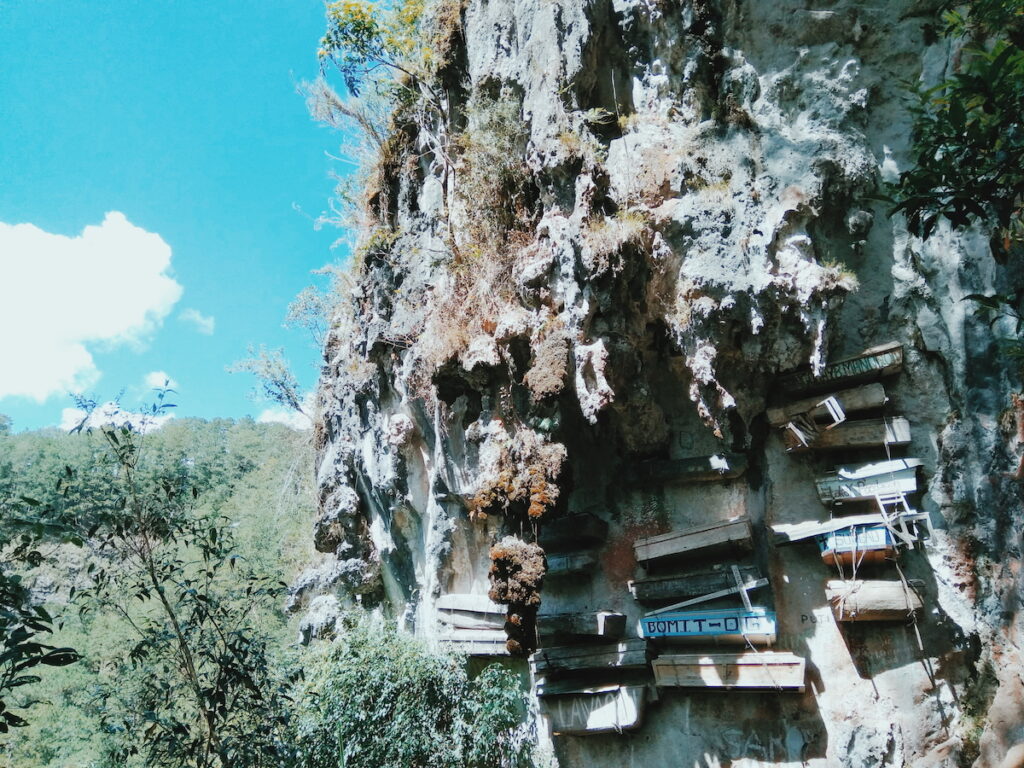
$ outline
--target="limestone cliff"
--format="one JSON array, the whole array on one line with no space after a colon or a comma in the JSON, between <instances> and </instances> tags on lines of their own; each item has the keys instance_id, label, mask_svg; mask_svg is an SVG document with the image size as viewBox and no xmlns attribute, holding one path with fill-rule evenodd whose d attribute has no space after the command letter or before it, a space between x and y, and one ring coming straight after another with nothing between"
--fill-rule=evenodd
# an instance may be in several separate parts
<instances>
[{"instance_id":1,"label":"limestone cliff","mask_svg":"<svg viewBox=\"0 0 1024 768\"><path fill-rule=\"evenodd\" d=\"M440 595L489 593L490 547L507 534L530 544L570 514L588 513L609 526L604 542L590 548L596 566L567 578L547 577L540 591L541 613L610 611L626 614L629 637L646 609L630 593L628 581L665 571L636 562L634 543L641 538L747 514L753 525L753 551L683 563L683 569L737 563L756 567L771 583L750 598L777 615L776 648L806 659L804 692L658 688L638 730L553 739L561 766L892 765L999 766L1010 746L1024 741L1024 691L1019 593L1022 507L1017 470L1022 415L1010 397L1019 383L996 351L995 330L974 315L967 294L1005 292L1020 276L992 259L985 233L914 238L870 196L906 166L911 125L902 82L939 78L957 51L934 35L935 4L905 0L886 3L713 0L471 0L434 7L445 53L435 84L445 120L423 111L397 116L369 195L356 285L328 340L320 389L317 547L331 559L320 571L349 599L388 610L418 635L438 637L437 602ZM770 526L830 518L815 492L815 478L833 468L901 456L921 458L920 492L909 501L928 515L933 531L899 555L900 576L917 585L924 607L916 621L837 623L824 586L837 575L812 545L779 546ZM883 380L887 401L877 416L910 420L911 445L786 453L785 430L770 428L766 408L791 399L779 373L824 364L891 340L904 345L903 371ZM649 481L653 462L713 455L735 455L747 471L715 482ZM886 562L874 577L897 579L896 567Z\"/></svg>"}]
</instances>

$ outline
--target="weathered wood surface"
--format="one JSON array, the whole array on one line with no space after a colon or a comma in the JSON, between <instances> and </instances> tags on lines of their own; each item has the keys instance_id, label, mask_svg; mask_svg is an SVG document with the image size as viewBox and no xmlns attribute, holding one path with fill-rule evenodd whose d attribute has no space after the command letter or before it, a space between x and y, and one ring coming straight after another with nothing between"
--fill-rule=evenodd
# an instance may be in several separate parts
<instances>
[{"instance_id":1,"label":"weathered wood surface","mask_svg":"<svg viewBox=\"0 0 1024 768\"><path fill-rule=\"evenodd\" d=\"M774 613L758 608L749 611L742 609L675 612L643 617L640 621L640 635L646 638L664 638L679 641L739 644L743 645L748 642L771 645L776 639L776 622Z\"/></svg>"},{"instance_id":2,"label":"weathered wood surface","mask_svg":"<svg viewBox=\"0 0 1024 768\"><path fill-rule=\"evenodd\" d=\"M438 597L435 604L437 610L469 612L483 614L496 614L505 615L506 607L491 601L486 594L470 593L449 593Z\"/></svg>"},{"instance_id":3,"label":"weathered wood surface","mask_svg":"<svg viewBox=\"0 0 1024 768\"><path fill-rule=\"evenodd\" d=\"M596 554L589 552L557 554L547 556L547 565L546 578L554 578L591 571L597 567L598 561Z\"/></svg>"},{"instance_id":4,"label":"weathered wood surface","mask_svg":"<svg viewBox=\"0 0 1024 768\"><path fill-rule=\"evenodd\" d=\"M873 381L900 372L903 365L903 348L899 342L891 342L864 351L858 355L826 365L817 377L810 369L781 376L778 380L780 389L788 394L793 395L839 387L861 382Z\"/></svg>"},{"instance_id":5,"label":"weathered wood surface","mask_svg":"<svg viewBox=\"0 0 1024 768\"><path fill-rule=\"evenodd\" d=\"M581 513L564 517L556 518L542 525L539 537L539 543L547 551L582 549L602 543L607 538L608 526L607 522L590 513Z\"/></svg>"},{"instance_id":6,"label":"weathered wood surface","mask_svg":"<svg viewBox=\"0 0 1024 768\"><path fill-rule=\"evenodd\" d=\"M762 578L751 581L743 582L741 576L741 584L676 603L648 612L648 617L678 610L695 605L733 595L741 595L741 600L750 601L745 593L769 585L768 578Z\"/></svg>"},{"instance_id":7,"label":"weathered wood surface","mask_svg":"<svg viewBox=\"0 0 1024 768\"><path fill-rule=\"evenodd\" d=\"M637 540L634 545L635 558L641 562L647 562L685 555L691 555L729 548L750 548L752 534L749 517L741 516L731 520L723 521Z\"/></svg>"},{"instance_id":8,"label":"weathered wood surface","mask_svg":"<svg viewBox=\"0 0 1024 768\"><path fill-rule=\"evenodd\" d=\"M880 419L849 421L843 422L831 429L821 430L808 445L804 445L789 429L784 434L787 451L796 453L800 452L872 447L877 446L902 446L911 443L910 422L901 416L888 419Z\"/></svg>"},{"instance_id":9,"label":"weathered wood surface","mask_svg":"<svg viewBox=\"0 0 1024 768\"><path fill-rule=\"evenodd\" d=\"M812 521L790 524L778 524L771 526L777 544L793 543L816 537L825 536L839 530L847 529L852 526L879 525L885 523L885 518L878 512L834 518L823 521Z\"/></svg>"},{"instance_id":10,"label":"weathered wood surface","mask_svg":"<svg viewBox=\"0 0 1024 768\"><path fill-rule=\"evenodd\" d=\"M442 623L457 629L503 629L506 619L505 615L491 614L484 614L472 612L438 610L437 615L438 620Z\"/></svg>"},{"instance_id":11,"label":"weathered wood surface","mask_svg":"<svg viewBox=\"0 0 1024 768\"><path fill-rule=\"evenodd\" d=\"M502 656L509 655L506 645L507 639L506 633L502 630L472 629L452 629L440 633L436 639L441 643L472 656Z\"/></svg>"},{"instance_id":12,"label":"weathered wood surface","mask_svg":"<svg viewBox=\"0 0 1024 768\"><path fill-rule=\"evenodd\" d=\"M740 654L718 653L663 655L651 662L656 684L664 687L735 689L756 689L804 691L805 660L789 652L761 652Z\"/></svg>"},{"instance_id":13,"label":"weathered wood surface","mask_svg":"<svg viewBox=\"0 0 1024 768\"><path fill-rule=\"evenodd\" d=\"M865 580L832 580L826 584L826 594L837 620L846 622L867 621L906 621L911 613L919 611L923 608L923 603L913 584L905 584L901 581Z\"/></svg>"},{"instance_id":14,"label":"weathered wood surface","mask_svg":"<svg viewBox=\"0 0 1024 768\"><path fill-rule=\"evenodd\" d=\"M828 396L834 397L847 414L880 409L888 401L882 383L873 383L862 386L800 399L781 406L767 409L766 414L772 427L783 427L796 417L807 416L813 421L831 421L828 409L823 405L818 405Z\"/></svg>"},{"instance_id":15,"label":"weathered wood surface","mask_svg":"<svg viewBox=\"0 0 1024 768\"><path fill-rule=\"evenodd\" d=\"M876 495L883 495L897 493L911 494L917 491L917 469L923 462L918 458L905 458L841 468L816 480L816 488L820 499L825 505L862 501L873 501Z\"/></svg>"},{"instance_id":16,"label":"weathered wood surface","mask_svg":"<svg viewBox=\"0 0 1024 768\"><path fill-rule=\"evenodd\" d=\"M542 640L582 638L604 638L608 640L620 639L625 634L626 618L624 614L606 611L578 613L542 614L537 617L538 632Z\"/></svg>"},{"instance_id":17,"label":"weathered wood surface","mask_svg":"<svg viewBox=\"0 0 1024 768\"><path fill-rule=\"evenodd\" d=\"M640 462L636 467L634 479L641 483L699 483L733 479L743 475L747 468L747 459L744 454L734 453L725 453L709 456Z\"/></svg>"},{"instance_id":18,"label":"weathered wood surface","mask_svg":"<svg viewBox=\"0 0 1024 768\"><path fill-rule=\"evenodd\" d=\"M578 693L544 697L541 701L541 713L549 718L552 733L559 735L590 735L614 732L619 733L637 728L641 725L648 694L647 686L611 685Z\"/></svg>"},{"instance_id":19,"label":"weathered wood surface","mask_svg":"<svg viewBox=\"0 0 1024 768\"><path fill-rule=\"evenodd\" d=\"M690 574L655 577L629 581L629 588L635 599L644 604L654 604L671 602L675 600L698 597L729 588L735 584L730 569L722 569ZM752 582L761 577L756 566L741 565L739 569L743 582Z\"/></svg>"},{"instance_id":20,"label":"weathered wood surface","mask_svg":"<svg viewBox=\"0 0 1024 768\"><path fill-rule=\"evenodd\" d=\"M610 644L566 646L539 649L531 656L531 663L535 675L540 676L548 674L586 670L644 668L647 664L648 653L646 641L641 639L632 639Z\"/></svg>"},{"instance_id":21,"label":"weathered wood surface","mask_svg":"<svg viewBox=\"0 0 1024 768\"><path fill-rule=\"evenodd\" d=\"M896 557L896 548L894 539L889 529L881 525L859 526L854 528L834 531L819 539L822 559L827 565L849 567L855 565L882 563Z\"/></svg>"}]
</instances>

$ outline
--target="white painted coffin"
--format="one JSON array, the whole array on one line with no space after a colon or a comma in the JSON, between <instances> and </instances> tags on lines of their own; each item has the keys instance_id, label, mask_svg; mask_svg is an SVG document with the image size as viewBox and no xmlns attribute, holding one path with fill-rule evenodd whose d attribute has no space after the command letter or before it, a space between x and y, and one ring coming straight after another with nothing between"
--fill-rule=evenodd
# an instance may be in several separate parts
<instances>
[{"instance_id":1,"label":"white painted coffin","mask_svg":"<svg viewBox=\"0 0 1024 768\"><path fill-rule=\"evenodd\" d=\"M606 733L619 733L637 728L641 725L648 694L647 686L632 686L614 684L588 689L570 694L547 696L541 699L541 712L548 717L553 734L561 735L590 735Z\"/></svg>"},{"instance_id":2,"label":"white painted coffin","mask_svg":"<svg viewBox=\"0 0 1024 768\"><path fill-rule=\"evenodd\" d=\"M755 689L802 692L804 688L805 660L789 652L771 652L737 654L717 653L662 655L652 662L656 685L664 687L719 689Z\"/></svg>"}]
</instances>

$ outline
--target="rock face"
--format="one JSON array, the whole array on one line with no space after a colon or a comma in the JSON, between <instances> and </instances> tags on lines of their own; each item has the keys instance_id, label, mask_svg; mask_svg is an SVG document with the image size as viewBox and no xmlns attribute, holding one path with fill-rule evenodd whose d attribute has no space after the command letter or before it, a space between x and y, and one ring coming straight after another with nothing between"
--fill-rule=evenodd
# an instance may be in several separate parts
<instances>
[{"instance_id":1,"label":"rock face","mask_svg":"<svg viewBox=\"0 0 1024 768\"><path fill-rule=\"evenodd\" d=\"M629 580L739 563L756 566L770 584L749 596L778 619L775 646L807 661L804 692L657 688L635 732L552 737L561 766L730 765L997 766L1024 735L1020 597L1022 503L1017 470L1024 423L1014 371L998 354L995 328L974 315L967 294L1010 293L1018 268L994 262L985 233L938 233L922 243L868 197L907 163L911 126L901 82L939 78L957 51L934 39L935 3L775 2L640 0L467 0L437 73L448 120L396 118L391 156L377 167L354 294L338 311L320 384L318 549L331 554L331 582L343 585L342 599L387 611L418 635L441 637L435 604L441 594L488 594L489 549L508 534L546 548L549 572L540 591L541 613L626 613L629 638L646 610L628 590ZM917 580L924 607L915 621L839 623L826 598L826 582L851 575L824 565L813 542L776 547L770 525L829 519L813 479L837 466L883 461L892 455L921 458L920 493L908 501L929 516L934 532L891 562L872 567L866 578ZM778 373L828 363L890 340L904 345L903 372L885 379L884 416L910 420L911 445L788 454L782 432L769 426L765 408L787 400ZM737 517L752 520L752 551L701 553L667 566L635 561L636 539ZM694 484L650 462L726 454L742 456L747 470L738 477ZM584 565L574 576L557 575L573 552ZM578 513L592 521L559 531L558 522ZM627 681L655 691L649 668ZM735 594L706 607L740 607ZM647 653L676 653L652 642Z\"/></svg>"}]
</instances>

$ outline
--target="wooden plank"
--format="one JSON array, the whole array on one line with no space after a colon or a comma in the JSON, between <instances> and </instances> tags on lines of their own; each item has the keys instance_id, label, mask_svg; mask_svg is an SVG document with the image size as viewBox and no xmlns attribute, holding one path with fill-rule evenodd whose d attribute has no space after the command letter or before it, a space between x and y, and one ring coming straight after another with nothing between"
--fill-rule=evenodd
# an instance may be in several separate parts
<instances>
[{"instance_id":1,"label":"wooden plank","mask_svg":"<svg viewBox=\"0 0 1024 768\"><path fill-rule=\"evenodd\" d=\"M830 429L819 431L812 442L807 445L798 440L791 430L786 430L784 435L787 451L797 453L813 450L817 451L880 446L902 446L911 443L910 423L907 419L900 417L881 419L846 421Z\"/></svg>"},{"instance_id":2,"label":"wooden plank","mask_svg":"<svg viewBox=\"0 0 1024 768\"><path fill-rule=\"evenodd\" d=\"M648 695L647 686L623 686L617 685L602 689L579 693L546 697L541 700L541 713L548 717L552 732L557 735L575 735L582 736L607 733L620 733L640 727Z\"/></svg>"},{"instance_id":3,"label":"wooden plank","mask_svg":"<svg viewBox=\"0 0 1024 768\"><path fill-rule=\"evenodd\" d=\"M776 625L775 614L762 608L755 608L749 611L745 609L676 612L644 617L640 620L640 635L645 638L663 638L681 641L740 644L744 645L748 642L771 645L776 639Z\"/></svg>"},{"instance_id":4,"label":"wooden plank","mask_svg":"<svg viewBox=\"0 0 1024 768\"><path fill-rule=\"evenodd\" d=\"M637 540L634 544L635 558L641 562L646 562L685 555L692 555L730 548L750 548L752 535L750 521L746 515L733 519Z\"/></svg>"},{"instance_id":5,"label":"wooden plank","mask_svg":"<svg viewBox=\"0 0 1024 768\"><path fill-rule=\"evenodd\" d=\"M873 383L862 386L796 400L781 406L767 409L766 414L770 425L774 427L784 427L790 421L799 416L807 416L813 421L831 421L828 411L823 405L819 405L825 398L830 396L836 399L847 414L880 409L888 401L882 383Z\"/></svg>"},{"instance_id":6,"label":"wooden plank","mask_svg":"<svg viewBox=\"0 0 1024 768\"><path fill-rule=\"evenodd\" d=\"M733 479L742 476L747 468L747 457L742 453L722 453L709 456L643 462L637 465L633 479L642 483L688 483L711 482Z\"/></svg>"},{"instance_id":7,"label":"wooden plank","mask_svg":"<svg viewBox=\"0 0 1024 768\"><path fill-rule=\"evenodd\" d=\"M899 342L891 342L867 350L855 356L826 365L817 376L809 369L781 376L778 380L779 388L788 394L793 395L839 387L861 382L873 381L900 372L903 365L903 348Z\"/></svg>"},{"instance_id":8,"label":"wooden plank","mask_svg":"<svg viewBox=\"0 0 1024 768\"><path fill-rule=\"evenodd\" d=\"M531 664L535 675L540 676L549 674L584 670L646 668L648 655L646 641L641 639L633 639L611 644L587 646L563 646L539 649L531 656Z\"/></svg>"},{"instance_id":9,"label":"wooden plank","mask_svg":"<svg viewBox=\"0 0 1024 768\"><path fill-rule=\"evenodd\" d=\"M725 597L739 593L745 606L749 609L749 598L746 593L750 590L766 586L769 582L767 577L745 582L739 576L739 583L727 588L648 612L647 616L653 616Z\"/></svg>"},{"instance_id":10,"label":"wooden plank","mask_svg":"<svg viewBox=\"0 0 1024 768\"><path fill-rule=\"evenodd\" d=\"M804 688L805 660L789 652L761 652L757 653L734 654L720 653L663 655L652 662L656 685L663 687L785 690L802 692Z\"/></svg>"},{"instance_id":11,"label":"wooden plank","mask_svg":"<svg viewBox=\"0 0 1024 768\"><path fill-rule=\"evenodd\" d=\"M846 622L867 621L906 621L912 613L919 611L924 607L920 596L913 586L900 581L866 580L847 581L833 580L826 584L826 594L837 620Z\"/></svg>"},{"instance_id":12,"label":"wooden plank","mask_svg":"<svg viewBox=\"0 0 1024 768\"><path fill-rule=\"evenodd\" d=\"M917 489L916 473L922 462L919 458L905 458L848 467L840 467L835 471L819 478L815 481L818 494L822 502L827 505L861 501L873 501L875 496L896 493L913 494Z\"/></svg>"},{"instance_id":13,"label":"wooden plank","mask_svg":"<svg viewBox=\"0 0 1024 768\"><path fill-rule=\"evenodd\" d=\"M540 614L537 618L538 633L543 640L583 638L604 638L608 640L620 639L625 633L626 618L624 614L606 611L587 613Z\"/></svg>"},{"instance_id":14,"label":"wooden plank","mask_svg":"<svg viewBox=\"0 0 1024 768\"><path fill-rule=\"evenodd\" d=\"M582 513L554 519L541 525L539 541L543 549L552 551L581 549L603 543L607 536L608 526L607 522L590 513Z\"/></svg>"},{"instance_id":15,"label":"wooden plank","mask_svg":"<svg viewBox=\"0 0 1024 768\"><path fill-rule=\"evenodd\" d=\"M591 571L596 568L598 562L596 554L589 552L581 552L579 553L555 554L547 556L547 565L546 578L556 578Z\"/></svg>"},{"instance_id":16,"label":"wooden plank","mask_svg":"<svg viewBox=\"0 0 1024 768\"><path fill-rule=\"evenodd\" d=\"M703 596L729 587L733 582L730 570L724 569L683 575L675 575L634 580L629 583L629 588L635 599L642 603L653 604L668 602L681 599ZM761 575L755 566L740 565L739 570L745 582L755 582Z\"/></svg>"},{"instance_id":17,"label":"wooden plank","mask_svg":"<svg viewBox=\"0 0 1024 768\"><path fill-rule=\"evenodd\" d=\"M777 544L793 543L816 537L827 535L835 531L857 525L878 525L884 523L885 518L878 512L834 518L823 521L812 521L790 524L778 524L771 526Z\"/></svg>"},{"instance_id":18,"label":"wooden plank","mask_svg":"<svg viewBox=\"0 0 1024 768\"><path fill-rule=\"evenodd\" d=\"M507 636L503 630L485 630L453 629L440 633L437 637L438 642L460 652L473 656L502 656L509 655L506 645Z\"/></svg>"}]
</instances>

